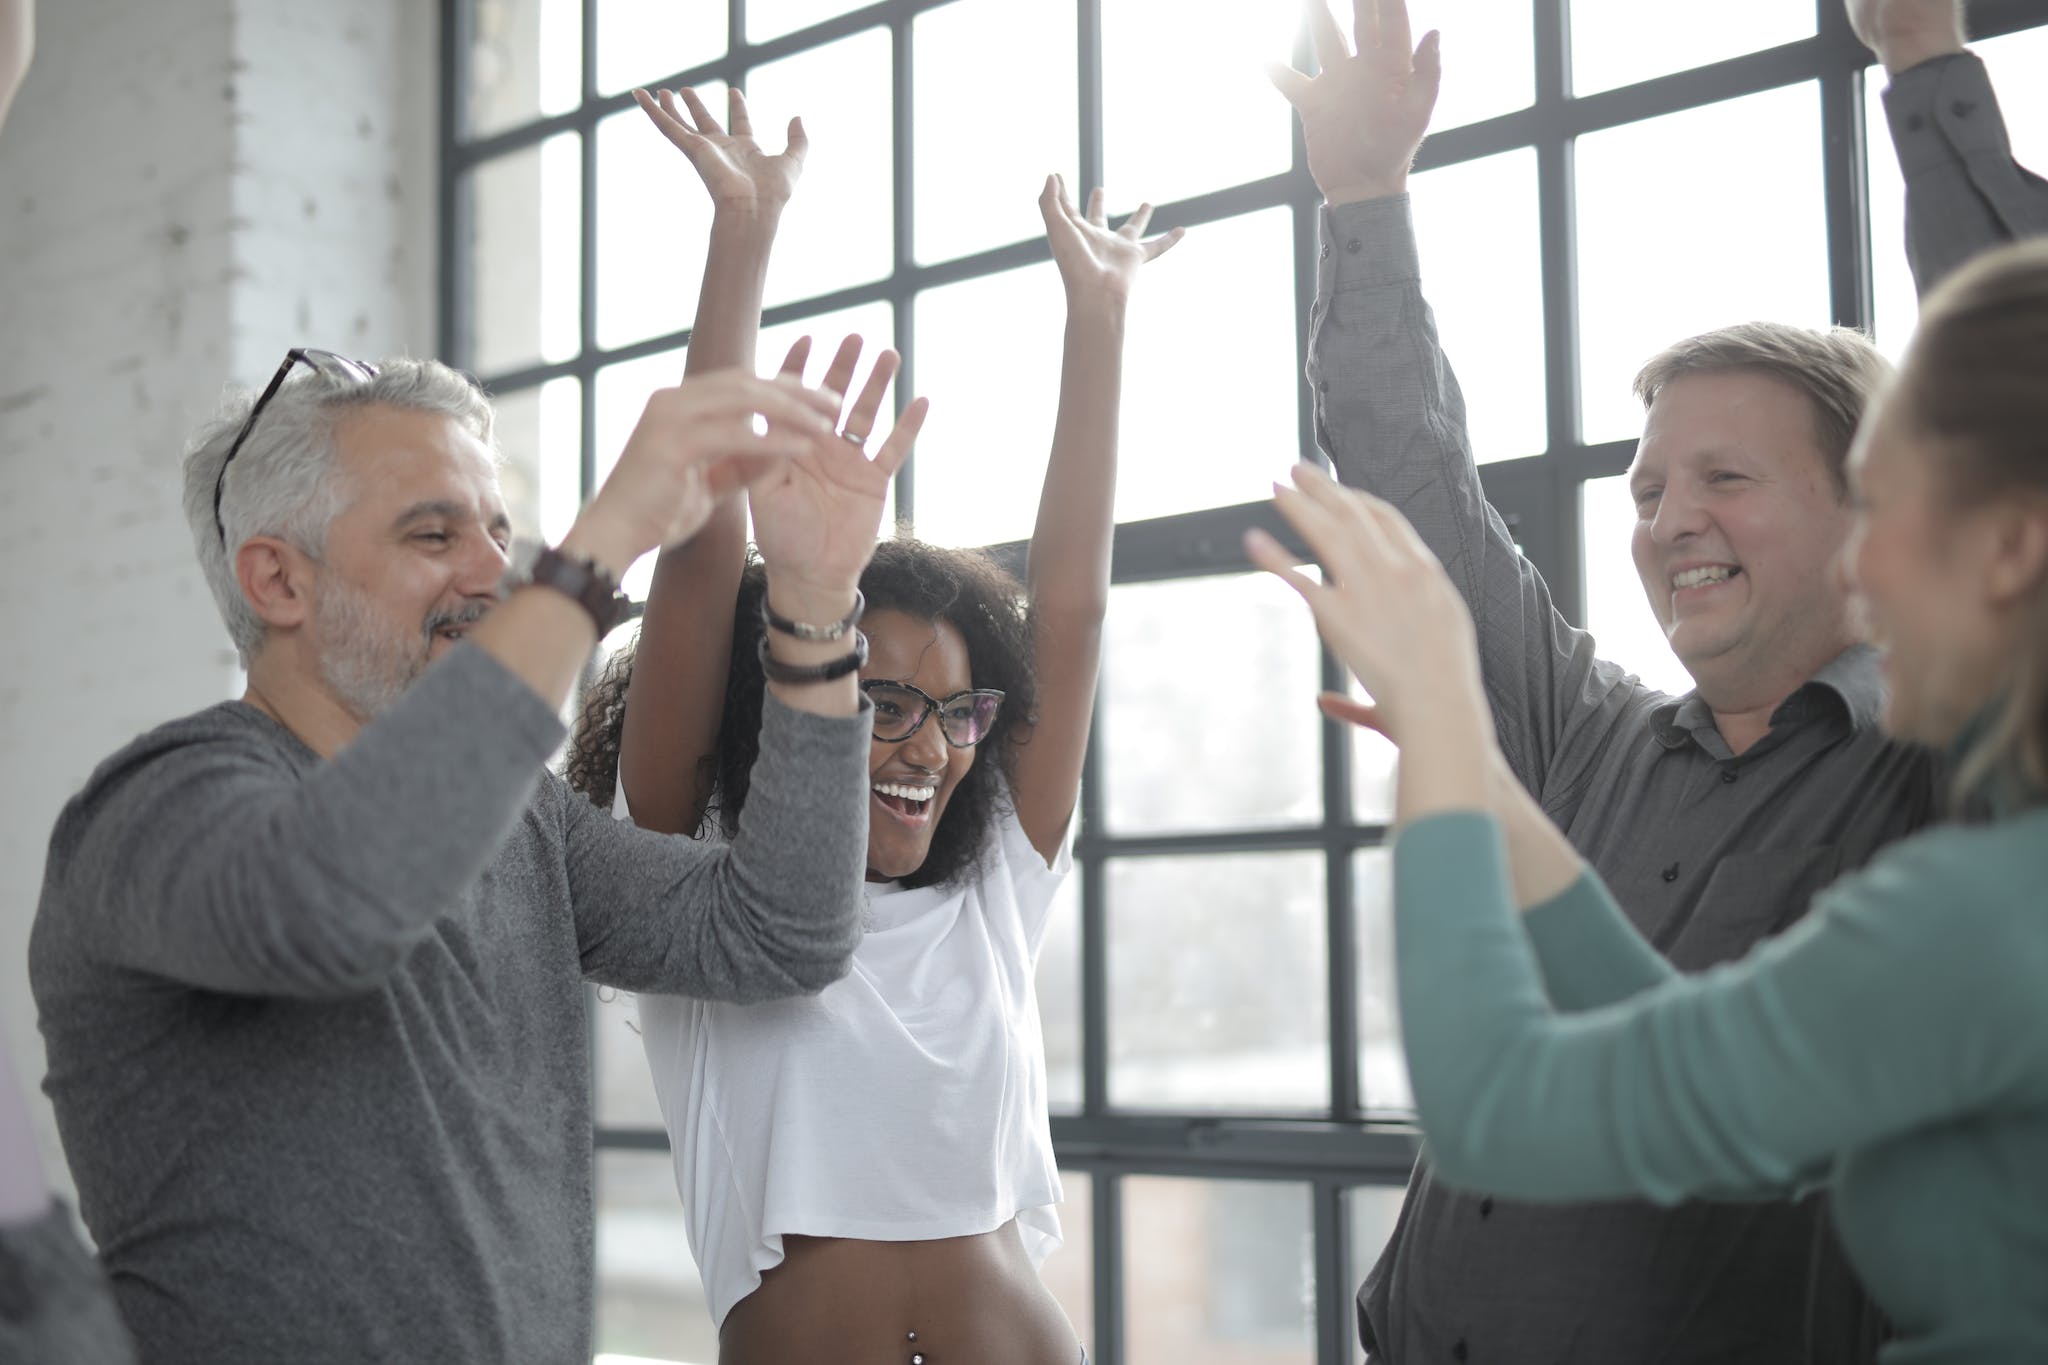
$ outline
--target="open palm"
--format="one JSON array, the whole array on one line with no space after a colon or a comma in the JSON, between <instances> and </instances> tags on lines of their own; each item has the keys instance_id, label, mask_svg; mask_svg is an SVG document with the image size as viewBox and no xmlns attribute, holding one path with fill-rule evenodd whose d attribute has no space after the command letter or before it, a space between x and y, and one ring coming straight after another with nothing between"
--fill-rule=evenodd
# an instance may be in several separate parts
<instances>
[{"instance_id":1,"label":"open palm","mask_svg":"<svg viewBox=\"0 0 2048 1365\"><path fill-rule=\"evenodd\" d=\"M693 89L680 91L681 109L676 92L635 90L634 97L653 123L686 155L718 205L778 207L789 200L799 177L809 145L799 117L790 120L785 151L771 155L756 141L744 95L736 87L729 92L730 132L712 114Z\"/></svg>"},{"instance_id":2,"label":"open palm","mask_svg":"<svg viewBox=\"0 0 2048 1365\"><path fill-rule=\"evenodd\" d=\"M1154 211L1149 203L1142 203L1118 229L1109 229L1104 210L1104 192L1099 186L1090 193L1086 215L1077 210L1060 176L1049 176L1038 203L1047 228L1050 249L1070 298L1100 293L1118 299L1127 299L1141 266L1165 252L1181 239L1186 229L1178 227L1149 241L1142 237Z\"/></svg>"},{"instance_id":3,"label":"open palm","mask_svg":"<svg viewBox=\"0 0 2048 1365\"><path fill-rule=\"evenodd\" d=\"M1340 203L1398 192L1428 128L1440 85L1441 69L1437 35L1432 33L1411 49L1411 30L1405 0L1353 0L1355 53L1322 0L1312 0L1309 7L1319 74L1312 78L1288 67L1271 67L1270 77L1301 118L1308 167L1315 182L1330 202Z\"/></svg>"},{"instance_id":4,"label":"open palm","mask_svg":"<svg viewBox=\"0 0 2048 1365\"><path fill-rule=\"evenodd\" d=\"M893 477L907 457L929 406L920 398L907 407L872 460L864 449L899 361L894 350L881 352L863 389L845 412L840 434L812 439L801 453L749 489L756 543L771 573L809 583L836 584L855 580L872 555ZM849 386L863 346L859 337L850 336L843 342L826 374L823 387L842 394ZM801 375L810 348L807 337L792 347L781 373Z\"/></svg>"}]
</instances>

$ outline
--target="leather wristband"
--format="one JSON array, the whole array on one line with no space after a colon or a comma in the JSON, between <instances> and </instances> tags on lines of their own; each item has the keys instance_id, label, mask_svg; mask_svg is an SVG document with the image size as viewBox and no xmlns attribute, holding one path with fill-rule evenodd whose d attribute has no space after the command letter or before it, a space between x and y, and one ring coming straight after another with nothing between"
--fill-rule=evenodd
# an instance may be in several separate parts
<instances>
[{"instance_id":1,"label":"leather wristband","mask_svg":"<svg viewBox=\"0 0 2048 1365\"><path fill-rule=\"evenodd\" d=\"M770 608L766 591L762 594L760 612L763 623L777 632L808 641L827 642L842 638L856 627L865 610L865 597L857 588L853 605L848 615L840 621L823 626L799 622L778 615Z\"/></svg>"},{"instance_id":2,"label":"leather wristband","mask_svg":"<svg viewBox=\"0 0 2048 1365\"><path fill-rule=\"evenodd\" d=\"M519 587L534 585L549 587L573 599L591 617L600 641L628 617L632 601L619 590L618 581L591 560L571 558L555 548L532 542L516 546L514 561L500 584L500 598Z\"/></svg>"},{"instance_id":3,"label":"leather wristband","mask_svg":"<svg viewBox=\"0 0 2048 1365\"><path fill-rule=\"evenodd\" d=\"M795 665L775 659L771 653L767 636L763 635L757 643L757 655L765 678L769 681L789 685L813 684L831 681L855 672L867 662L869 655L869 644L865 634L855 630L852 653L815 665Z\"/></svg>"}]
</instances>

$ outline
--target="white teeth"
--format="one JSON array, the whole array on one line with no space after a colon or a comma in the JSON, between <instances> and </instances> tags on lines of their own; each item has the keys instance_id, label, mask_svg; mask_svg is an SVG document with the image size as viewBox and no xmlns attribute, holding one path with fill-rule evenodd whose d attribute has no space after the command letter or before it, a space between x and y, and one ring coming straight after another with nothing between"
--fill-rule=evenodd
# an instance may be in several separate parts
<instances>
[{"instance_id":1,"label":"white teeth","mask_svg":"<svg viewBox=\"0 0 2048 1365\"><path fill-rule=\"evenodd\" d=\"M913 786L891 783L873 783L873 790L881 794L918 802L930 801L935 795L937 786Z\"/></svg>"},{"instance_id":2,"label":"white teeth","mask_svg":"<svg viewBox=\"0 0 2048 1365\"><path fill-rule=\"evenodd\" d=\"M1711 566L1693 569L1674 575L1671 580L1673 587L1677 589L1692 588L1725 581L1736 571L1726 566Z\"/></svg>"}]
</instances>

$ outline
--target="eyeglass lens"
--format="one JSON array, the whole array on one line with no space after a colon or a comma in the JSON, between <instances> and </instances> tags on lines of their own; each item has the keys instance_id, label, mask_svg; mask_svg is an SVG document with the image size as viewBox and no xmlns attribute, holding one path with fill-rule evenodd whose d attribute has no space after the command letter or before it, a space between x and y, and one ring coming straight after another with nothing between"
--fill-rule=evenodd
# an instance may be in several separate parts
<instances>
[{"instance_id":1,"label":"eyeglass lens","mask_svg":"<svg viewBox=\"0 0 2048 1365\"><path fill-rule=\"evenodd\" d=\"M901 686L878 682L864 689L874 707L874 733L879 739L892 740L907 738L925 718L932 704L921 694ZM966 692L939 703L938 722L947 739L958 747L969 747L984 738L992 727L1003 699L993 692Z\"/></svg>"}]
</instances>

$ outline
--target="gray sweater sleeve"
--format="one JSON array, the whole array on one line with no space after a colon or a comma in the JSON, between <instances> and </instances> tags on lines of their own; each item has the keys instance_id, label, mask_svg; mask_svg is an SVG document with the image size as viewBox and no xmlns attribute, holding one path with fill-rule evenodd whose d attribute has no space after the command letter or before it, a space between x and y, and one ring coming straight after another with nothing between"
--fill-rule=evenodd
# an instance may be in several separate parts
<instances>
[{"instance_id":1,"label":"gray sweater sleeve","mask_svg":"<svg viewBox=\"0 0 2048 1365\"><path fill-rule=\"evenodd\" d=\"M66 912L95 918L91 939L114 963L204 989L245 994L314 997L347 995L376 986L479 874L529 802L546 758L564 734L560 720L538 696L483 650L465 645L438 661L404 697L329 761L321 762L279 726L249 709L218 709L162 731L107 762L60 820L52 841L51 866L63 869Z\"/></svg>"},{"instance_id":2,"label":"gray sweater sleeve","mask_svg":"<svg viewBox=\"0 0 2048 1365\"><path fill-rule=\"evenodd\" d=\"M1908 258L1922 296L1974 255L1999 245L2048 232L2048 182L2017 164L1997 100L1982 61L1972 53L1962 53L1933 59L1899 74L1883 93L1886 115L1906 186Z\"/></svg>"},{"instance_id":3,"label":"gray sweater sleeve","mask_svg":"<svg viewBox=\"0 0 2048 1365\"><path fill-rule=\"evenodd\" d=\"M1376 494L1399 508L1445 566L1475 618L1485 681L1503 751L1521 780L1555 813L1639 686L1620 667L1597 659L1592 636L1571 626L1556 609L1543 578L1519 551L1505 522L1486 500L1469 443L1463 396L1435 331L1433 315L1423 296L1409 198L1405 195L1322 209L1322 241L1307 374L1315 400L1317 438L1344 482Z\"/></svg>"},{"instance_id":4,"label":"gray sweater sleeve","mask_svg":"<svg viewBox=\"0 0 2048 1365\"><path fill-rule=\"evenodd\" d=\"M584 972L593 980L627 989L749 1003L819 990L844 975L860 938L867 845L868 769L872 715L866 700L859 715L832 719L794 710L770 695L765 700L759 750L736 837L729 843L647 832L564 791L568 869Z\"/></svg>"}]
</instances>

